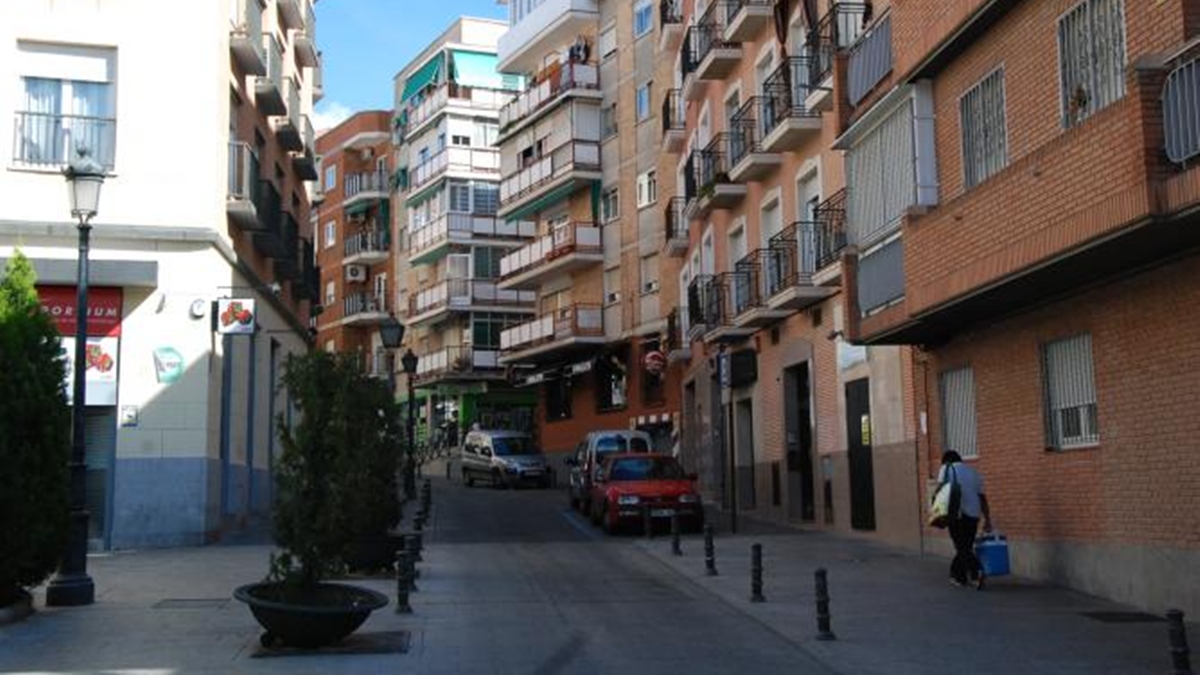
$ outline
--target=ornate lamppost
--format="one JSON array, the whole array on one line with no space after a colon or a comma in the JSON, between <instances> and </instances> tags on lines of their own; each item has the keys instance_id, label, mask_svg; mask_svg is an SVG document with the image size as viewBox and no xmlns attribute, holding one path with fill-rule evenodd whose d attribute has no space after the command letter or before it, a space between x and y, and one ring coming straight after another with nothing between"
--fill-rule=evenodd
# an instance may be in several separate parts
<instances>
[{"instance_id":1,"label":"ornate lamppost","mask_svg":"<svg viewBox=\"0 0 1200 675\"><path fill-rule=\"evenodd\" d=\"M416 494L415 481L415 409L414 378L417 370L418 358L411 349L407 349L401 359L402 368L406 375L407 389L407 412L406 435L408 444L403 479L403 489L407 500L415 499Z\"/></svg>"}]
</instances>

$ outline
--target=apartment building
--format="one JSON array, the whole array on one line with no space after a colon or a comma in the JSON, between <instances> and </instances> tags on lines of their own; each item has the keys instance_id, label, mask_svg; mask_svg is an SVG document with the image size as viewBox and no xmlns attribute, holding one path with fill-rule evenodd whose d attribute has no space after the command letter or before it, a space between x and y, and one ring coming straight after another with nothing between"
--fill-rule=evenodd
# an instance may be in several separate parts
<instances>
[{"instance_id":1,"label":"apartment building","mask_svg":"<svg viewBox=\"0 0 1200 675\"><path fill-rule=\"evenodd\" d=\"M395 377L395 354L384 346L379 329L391 322L398 322L398 288L400 281L395 272L394 227L391 216L392 181L391 111L364 111L353 115L332 129L323 131L317 141L320 171L313 225L316 239L316 258L320 273L320 312L316 318L316 347L332 352L355 352L360 354L364 371L386 380Z\"/></svg>"},{"instance_id":2,"label":"apartment building","mask_svg":"<svg viewBox=\"0 0 1200 675\"><path fill-rule=\"evenodd\" d=\"M413 384L419 404L418 436L436 443L455 443L463 430L476 423L485 428L532 429L535 400L529 392L514 389L500 360L501 334L505 329L529 320L535 313L534 294L528 290L504 288L500 283L501 260L533 239L533 224L500 218L500 151L496 147L502 110L520 88L521 79L497 72L496 44L505 27L504 22L464 17L457 20L398 73L394 80L400 226L403 242L400 265L405 278L403 311L407 344L419 358Z\"/></svg>"},{"instance_id":3,"label":"apartment building","mask_svg":"<svg viewBox=\"0 0 1200 675\"><path fill-rule=\"evenodd\" d=\"M852 338L867 344L920 344L913 385L930 435L922 441L920 474L927 492L943 449L955 449L983 470L996 524L1008 534L1015 570L1159 611L1168 606L1200 611L1200 539L1195 525L1200 468L1191 439L1200 431L1189 403L1196 370L1195 326L1200 158L1200 51L1200 4L1186 0L1057 0L947 3L917 0L894 4L889 31L879 30L859 52L879 57L848 64L853 120L838 143L847 150L848 217L857 251L848 262L857 286L847 292Z\"/></svg>"},{"instance_id":4,"label":"apartment building","mask_svg":"<svg viewBox=\"0 0 1200 675\"><path fill-rule=\"evenodd\" d=\"M684 262L675 279L681 289L669 356L683 365L683 457L699 475L710 497L728 509L762 518L848 532L914 547L920 542L916 439L911 403L911 357L907 347L853 345L849 339L847 288L854 288L844 263L849 225L842 153L834 146L846 122L846 63L876 26L887 3L792 2L785 12L768 0L662 2L660 20L667 25L659 57L674 64L671 90L663 93L661 135L666 154L659 174L675 175L676 191L665 213L669 253Z\"/></svg>"},{"instance_id":5,"label":"apartment building","mask_svg":"<svg viewBox=\"0 0 1200 675\"><path fill-rule=\"evenodd\" d=\"M6 4L0 11L0 73L11 85L0 90L0 146L10 148L0 180L5 205L0 220L0 258L20 248L35 264L42 302L58 321L68 353L73 355L77 238L60 171L82 144L108 171L91 234L88 347L101 357L87 371L87 491L90 545L95 549L203 544L267 510L278 415L290 420L289 396L277 387L285 358L309 348L308 315L316 290L309 222L309 180L316 178L313 136L308 120L320 67L311 1L283 0L172 4L169 23L189 30L146 30L148 20L167 17L162 3L145 0L73 2L36 1Z\"/></svg>"}]
</instances>

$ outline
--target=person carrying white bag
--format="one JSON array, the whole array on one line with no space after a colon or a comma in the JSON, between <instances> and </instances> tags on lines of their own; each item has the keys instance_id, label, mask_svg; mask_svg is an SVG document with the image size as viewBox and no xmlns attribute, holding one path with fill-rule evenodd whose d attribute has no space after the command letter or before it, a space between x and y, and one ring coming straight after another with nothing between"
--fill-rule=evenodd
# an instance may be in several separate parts
<instances>
[{"instance_id":1,"label":"person carrying white bag","mask_svg":"<svg viewBox=\"0 0 1200 675\"><path fill-rule=\"evenodd\" d=\"M992 530L989 508L982 477L974 468L964 463L958 452L950 450L943 453L942 464L938 477L939 488L935 493L934 517L930 524L947 527L956 552L950 567L950 578L953 585L964 586L969 582L981 591L984 587L985 577L981 563L975 554L975 539L981 516L984 532ZM940 512L944 510L944 518Z\"/></svg>"}]
</instances>

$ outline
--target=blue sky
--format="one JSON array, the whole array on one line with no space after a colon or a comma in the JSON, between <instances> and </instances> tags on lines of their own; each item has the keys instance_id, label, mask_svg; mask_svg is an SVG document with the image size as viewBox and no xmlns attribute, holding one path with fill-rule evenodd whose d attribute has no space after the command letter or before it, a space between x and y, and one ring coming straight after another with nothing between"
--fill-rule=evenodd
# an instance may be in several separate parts
<instances>
[{"instance_id":1,"label":"blue sky","mask_svg":"<svg viewBox=\"0 0 1200 675\"><path fill-rule=\"evenodd\" d=\"M458 16L465 15L504 19L507 8L497 4L495 0L320 0L316 5L318 47L323 52L325 98L317 104L313 124L319 130L332 126L354 112L370 109L390 109L392 104L392 77L422 48L435 38Z\"/></svg>"}]
</instances>

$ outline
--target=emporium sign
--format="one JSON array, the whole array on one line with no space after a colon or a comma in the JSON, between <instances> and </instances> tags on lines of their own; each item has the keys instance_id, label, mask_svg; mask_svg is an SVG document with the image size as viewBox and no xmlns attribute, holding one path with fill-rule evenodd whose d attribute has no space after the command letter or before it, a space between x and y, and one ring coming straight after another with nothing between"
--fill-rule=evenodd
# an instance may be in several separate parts
<instances>
[{"instance_id":1,"label":"emporium sign","mask_svg":"<svg viewBox=\"0 0 1200 675\"><path fill-rule=\"evenodd\" d=\"M98 337L120 337L122 306L122 289L115 287L89 287L88 292L88 335ZM61 336L74 337L76 330L76 286L37 286L37 292L42 306L55 323Z\"/></svg>"}]
</instances>

